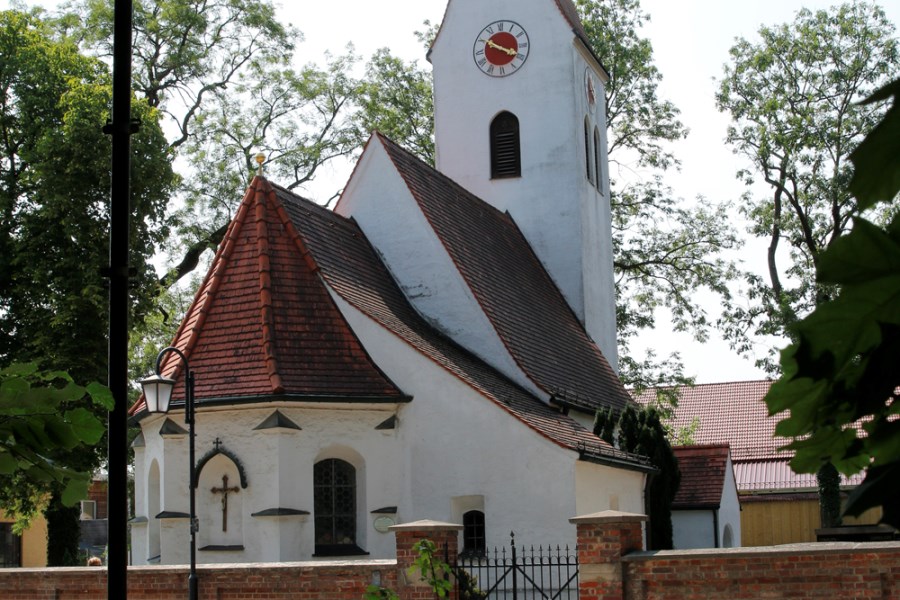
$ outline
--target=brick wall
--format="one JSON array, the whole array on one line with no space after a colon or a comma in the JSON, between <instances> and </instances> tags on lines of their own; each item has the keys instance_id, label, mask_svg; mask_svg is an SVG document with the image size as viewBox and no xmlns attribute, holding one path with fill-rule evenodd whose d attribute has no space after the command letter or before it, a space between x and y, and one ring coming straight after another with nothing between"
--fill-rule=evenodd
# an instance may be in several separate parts
<instances>
[{"instance_id":1,"label":"brick wall","mask_svg":"<svg viewBox=\"0 0 900 600\"><path fill-rule=\"evenodd\" d=\"M369 584L376 584L398 591L402 600L433 599L432 591L415 577L406 574L417 555L411 548L419 539L430 538L439 548L446 542L455 557L457 533L463 527L450 524L423 521L395 527L397 550L397 560L359 560L286 563L265 563L230 565L198 565L199 598L221 600L360 600ZM106 568L98 567L40 569L0 569L0 597L4 600L107 600ZM188 591L188 566L145 566L128 568L128 600L184 600Z\"/></svg>"},{"instance_id":2,"label":"brick wall","mask_svg":"<svg viewBox=\"0 0 900 600\"><path fill-rule=\"evenodd\" d=\"M847 542L813 543L766 547L645 552L639 550L641 526L646 517L610 511L571 520L577 525L579 557L581 565L580 590L582 600L670 600L727 598L733 600L772 598L900 599L900 542L851 543Z\"/></svg>"}]
</instances>

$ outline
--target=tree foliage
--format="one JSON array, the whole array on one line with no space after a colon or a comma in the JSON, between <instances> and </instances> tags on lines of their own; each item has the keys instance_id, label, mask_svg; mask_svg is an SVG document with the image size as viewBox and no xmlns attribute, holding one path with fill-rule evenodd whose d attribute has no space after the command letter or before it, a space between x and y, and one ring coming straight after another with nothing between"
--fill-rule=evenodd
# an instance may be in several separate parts
<instances>
[{"instance_id":1,"label":"tree foliage","mask_svg":"<svg viewBox=\"0 0 900 600\"><path fill-rule=\"evenodd\" d=\"M659 412L653 407L643 408L630 404L618 414L610 408L598 411L595 418L594 433L609 443L625 451L645 456L660 470L651 477L647 492L649 520L649 535L648 548L653 549L672 549L673 535L671 515L671 507L680 484L681 474Z\"/></svg>"},{"instance_id":2,"label":"tree foliage","mask_svg":"<svg viewBox=\"0 0 900 600\"><path fill-rule=\"evenodd\" d=\"M765 396L770 413L786 415L776 426L776 434L794 440L786 447L796 452L790 466L798 472L812 472L829 463L848 476L866 468L866 480L851 493L845 511L857 516L870 507L882 506L884 522L900 528L900 377L895 363L900 352L900 216L894 216L883 228L863 218L855 218L851 232L837 239L819 255L816 267L818 284L833 286L840 290L828 300L818 304L811 314L791 327L795 342L781 353L782 376ZM873 209L880 203L895 203L900 189L900 80L895 80L867 99L870 104L894 98L885 116L850 156L856 169L848 188L861 209Z\"/></svg>"},{"instance_id":3,"label":"tree foliage","mask_svg":"<svg viewBox=\"0 0 900 600\"><path fill-rule=\"evenodd\" d=\"M108 264L108 235L111 145L101 126L109 119L111 92L109 69L102 61L84 56L71 40L60 39L35 12L0 11L0 165L0 368L16 363L34 363L51 373L68 372L76 381L106 381L108 298L101 272ZM32 390L14 397L38 404L21 407L26 413L14 414L15 438L9 438L16 453L17 471L9 472L11 451L6 451L6 465L0 474L3 503L25 518L44 506L48 497L49 546L54 557L74 557L70 537L58 535L73 528L55 525L78 518L62 507L76 494L86 492L87 480L102 461L102 423L98 435L87 440L78 429L108 410L79 396L58 400L62 424L42 412L58 390L45 397ZM175 183L169 149L159 124L159 113L145 102L134 102L133 114L143 125L132 141L132 266L136 269L132 294L134 311L148 311L156 291L156 280L150 260L168 234L167 204ZM52 459L53 476L38 477L48 466L37 459ZM24 455L25 446L37 452L42 445L53 455ZM25 379L5 384L19 390ZM63 424L77 429L67 434ZM75 437L88 443L74 444Z\"/></svg>"},{"instance_id":4,"label":"tree foliage","mask_svg":"<svg viewBox=\"0 0 900 600\"><path fill-rule=\"evenodd\" d=\"M0 53L4 58L0 72L0 320L0 364L34 360L48 368L67 371L78 380L106 380L106 293L100 271L108 263L108 219L110 140L100 129L109 117L111 94L109 71L102 62L81 55L73 44L53 40L47 27L38 18L14 11L0 12ZM167 234L166 205L174 183L169 154L155 111L145 103L135 102L134 115L142 120L141 131L133 139L132 205L134 210L132 264L137 270L133 293L138 309L146 308L156 289L147 275L154 273L149 261Z\"/></svg>"},{"instance_id":5,"label":"tree foliage","mask_svg":"<svg viewBox=\"0 0 900 600\"><path fill-rule=\"evenodd\" d=\"M85 387L75 383L67 373L60 371L40 371L35 363L14 363L0 370L0 483L0 505L16 514L20 526L26 524L44 505L46 492L51 484L58 484L61 490L60 499L64 505L71 506L86 497L92 471L74 469L59 459L77 448L96 445L105 433L105 423L83 405L94 404L105 410L112 410L113 402L111 391L96 382Z\"/></svg>"},{"instance_id":6,"label":"tree foliage","mask_svg":"<svg viewBox=\"0 0 900 600\"><path fill-rule=\"evenodd\" d=\"M792 323L832 296L833 286L815 280L814 273L822 253L848 231L858 205L848 189L851 172L848 156L883 112L878 105L861 105L857 102L881 85L900 67L893 25L878 6L865 2L851 2L826 11L799 10L793 22L760 29L758 41L737 40L716 97L719 109L732 115L727 141L749 164L737 174L747 188L740 208L751 223L750 234L768 241L765 276L747 275L749 306L731 306L723 322L729 338L738 349L747 350L751 335L785 335ZM776 367L770 356L759 364L774 373Z\"/></svg>"},{"instance_id":7,"label":"tree foliage","mask_svg":"<svg viewBox=\"0 0 900 600\"><path fill-rule=\"evenodd\" d=\"M738 246L737 237L727 218L726 208L704 200L690 204L678 198L662 182L662 173L679 166L671 145L688 134L673 103L660 97L658 90L662 75L654 64L651 41L640 36L640 28L649 19L637 0L576 0L587 36L611 77L605 88L610 171L643 171L650 175L633 181L611 176L611 203L617 300L617 317L621 376L628 385L641 388L692 382L683 371L679 355L656 357L652 352L642 359L635 358L629 343L641 332L653 329L661 309L668 311L676 331L688 332L701 341L707 338L712 321L698 301L697 291L703 288L728 299L728 283L736 274L733 263L723 258L722 252Z\"/></svg>"}]
</instances>

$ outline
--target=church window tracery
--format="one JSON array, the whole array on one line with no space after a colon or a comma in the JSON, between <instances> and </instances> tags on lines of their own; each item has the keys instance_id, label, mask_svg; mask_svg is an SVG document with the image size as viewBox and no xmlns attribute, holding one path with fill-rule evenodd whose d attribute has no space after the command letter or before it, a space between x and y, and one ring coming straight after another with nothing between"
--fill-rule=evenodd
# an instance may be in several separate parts
<instances>
[{"instance_id":1,"label":"church window tracery","mask_svg":"<svg viewBox=\"0 0 900 600\"><path fill-rule=\"evenodd\" d=\"M519 121L515 115L507 111L503 111L494 118L490 126L490 140L491 178L521 177L521 159Z\"/></svg>"}]
</instances>

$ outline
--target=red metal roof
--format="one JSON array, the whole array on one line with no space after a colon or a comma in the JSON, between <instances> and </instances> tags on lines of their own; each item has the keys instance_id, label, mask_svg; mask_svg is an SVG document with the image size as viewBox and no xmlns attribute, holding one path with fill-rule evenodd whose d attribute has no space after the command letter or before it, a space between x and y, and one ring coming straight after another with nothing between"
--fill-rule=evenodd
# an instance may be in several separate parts
<instances>
[{"instance_id":1,"label":"red metal roof","mask_svg":"<svg viewBox=\"0 0 900 600\"><path fill-rule=\"evenodd\" d=\"M694 445L674 447L673 450L677 460L681 478L680 486L673 501L672 509L688 509L719 508L723 494L726 479L729 449L727 443L718 445Z\"/></svg>"},{"instance_id":2,"label":"red metal roof","mask_svg":"<svg viewBox=\"0 0 900 600\"><path fill-rule=\"evenodd\" d=\"M404 395L371 360L333 302L317 271L317 266L268 182L258 176L252 183L172 344L184 353L196 375L195 394L196 401L241 397L377 399L404 399ZM165 356L161 374L178 380L173 398L184 399L182 363L173 352ZM140 412L144 407L142 399L131 408L130 415Z\"/></svg>"},{"instance_id":3,"label":"red metal roof","mask_svg":"<svg viewBox=\"0 0 900 600\"><path fill-rule=\"evenodd\" d=\"M601 407L623 408L631 398L600 350L587 334L509 214L500 212L380 134L376 134L436 234L515 361L531 380L560 403L592 412Z\"/></svg>"}]
</instances>

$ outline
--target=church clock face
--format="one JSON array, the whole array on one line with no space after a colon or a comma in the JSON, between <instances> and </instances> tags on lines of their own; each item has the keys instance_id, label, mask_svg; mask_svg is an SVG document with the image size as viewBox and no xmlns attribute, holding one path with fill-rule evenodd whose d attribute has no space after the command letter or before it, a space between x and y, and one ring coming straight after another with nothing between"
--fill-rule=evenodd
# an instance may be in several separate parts
<instances>
[{"instance_id":1,"label":"church clock face","mask_svg":"<svg viewBox=\"0 0 900 600\"><path fill-rule=\"evenodd\" d=\"M530 45L527 32L517 23L509 20L500 20L491 23L482 29L476 38L473 49L473 56L476 66L487 75L495 77L503 77L513 74L521 68L528 56Z\"/></svg>"}]
</instances>

